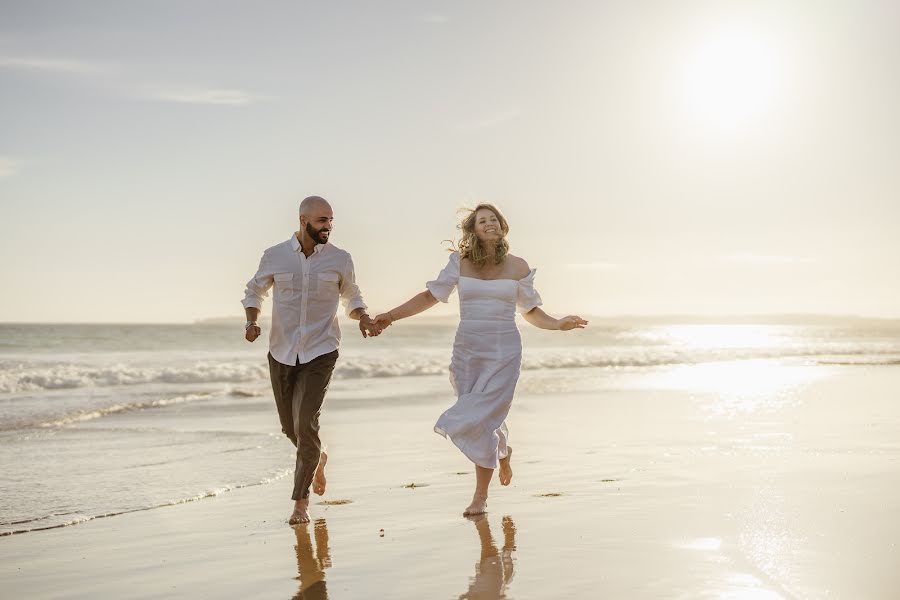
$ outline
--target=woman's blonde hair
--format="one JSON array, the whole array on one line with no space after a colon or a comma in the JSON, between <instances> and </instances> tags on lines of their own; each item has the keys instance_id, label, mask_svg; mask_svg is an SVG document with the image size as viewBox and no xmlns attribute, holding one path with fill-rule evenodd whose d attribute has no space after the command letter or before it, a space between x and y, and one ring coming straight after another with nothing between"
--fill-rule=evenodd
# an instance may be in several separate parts
<instances>
[{"instance_id":1,"label":"woman's blonde hair","mask_svg":"<svg viewBox=\"0 0 900 600\"><path fill-rule=\"evenodd\" d=\"M487 203L481 203L473 209L469 210L457 227L462 232L457 249L461 258L468 258L475 266L480 268L487 262L488 258L492 258L494 264L499 264L504 261L509 251L509 244L506 238L509 231L509 225L502 213L494 205ZM483 209L491 210L498 219L500 226L500 237L495 246L493 256L489 256L486 250L475 233L475 222L478 211Z\"/></svg>"}]
</instances>

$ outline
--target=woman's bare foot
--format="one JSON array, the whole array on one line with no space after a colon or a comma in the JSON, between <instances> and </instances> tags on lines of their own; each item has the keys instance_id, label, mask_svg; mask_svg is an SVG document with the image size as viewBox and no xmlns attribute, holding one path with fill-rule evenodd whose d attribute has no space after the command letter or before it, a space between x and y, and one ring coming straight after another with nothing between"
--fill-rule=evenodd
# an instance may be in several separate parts
<instances>
[{"instance_id":1,"label":"woman's bare foot","mask_svg":"<svg viewBox=\"0 0 900 600\"><path fill-rule=\"evenodd\" d=\"M308 499L295 501L294 511L288 521L289 525L293 525L310 522L310 516L308 511L309 501Z\"/></svg>"},{"instance_id":2,"label":"woman's bare foot","mask_svg":"<svg viewBox=\"0 0 900 600\"><path fill-rule=\"evenodd\" d=\"M506 486L511 482L513 475L510 462L513 449L510 445L507 448L507 457L499 459L499 478L501 485Z\"/></svg>"},{"instance_id":3,"label":"woman's bare foot","mask_svg":"<svg viewBox=\"0 0 900 600\"><path fill-rule=\"evenodd\" d=\"M483 514L487 512L487 498L475 495L470 505L463 511L463 516L471 516Z\"/></svg>"},{"instance_id":4,"label":"woman's bare foot","mask_svg":"<svg viewBox=\"0 0 900 600\"><path fill-rule=\"evenodd\" d=\"M312 487L312 491L317 495L321 496L325 493L326 487L325 467L328 459L327 451L323 450L320 453L320 458L314 476Z\"/></svg>"}]
</instances>

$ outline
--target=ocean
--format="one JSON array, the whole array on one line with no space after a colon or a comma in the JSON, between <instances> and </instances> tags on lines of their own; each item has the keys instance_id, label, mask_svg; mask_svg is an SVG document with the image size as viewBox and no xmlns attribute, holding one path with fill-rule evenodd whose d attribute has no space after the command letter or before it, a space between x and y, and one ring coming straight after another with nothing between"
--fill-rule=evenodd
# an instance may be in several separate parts
<instances>
[{"instance_id":1,"label":"ocean","mask_svg":"<svg viewBox=\"0 0 900 600\"><path fill-rule=\"evenodd\" d=\"M25 533L202 499L233 489L272 482L293 472L293 448L280 431L268 380L265 336L252 345L243 340L242 322L215 322L176 325L0 324L0 535ZM803 323L697 323L602 319L583 330L565 333L542 331L520 322L525 350L519 392L550 395L594 389L613 374L627 372L650 375L685 366L748 361L771 361L816 367L870 365L900 366L900 322L850 319ZM363 340L352 322L342 322L344 341L325 411L369 403L402 403L437 398L453 402L447 372L456 322L451 319L413 319L394 325L378 338Z\"/></svg>"}]
</instances>

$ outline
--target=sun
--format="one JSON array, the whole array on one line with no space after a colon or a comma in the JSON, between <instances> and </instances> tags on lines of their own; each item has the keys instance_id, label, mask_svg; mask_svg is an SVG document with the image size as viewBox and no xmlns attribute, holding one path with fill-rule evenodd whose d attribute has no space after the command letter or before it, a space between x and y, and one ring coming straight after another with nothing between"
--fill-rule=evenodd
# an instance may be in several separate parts
<instances>
[{"instance_id":1,"label":"sun","mask_svg":"<svg viewBox=\"0 0 900 600\"><path fill-rule=\"evenodd\" d=\"M772 110L779 90L780 68L778 52L773 43L762 35L736 28L719 30L697 40L685 57L681 84L684 107L696 124L722 131L732 131L755 123Z\"/></svg>"}]
</instances>

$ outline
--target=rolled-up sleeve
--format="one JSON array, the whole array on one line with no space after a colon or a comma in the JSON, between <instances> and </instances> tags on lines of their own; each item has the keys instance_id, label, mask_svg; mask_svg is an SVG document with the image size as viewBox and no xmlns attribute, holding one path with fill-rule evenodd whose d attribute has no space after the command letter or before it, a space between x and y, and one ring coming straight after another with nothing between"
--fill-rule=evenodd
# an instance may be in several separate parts
<instances>
[{"instance_id":1,"label":"rolled-up sleeve","mask_svg":"<svg viewBox=\"0 0 900 600\"><path fill-rule=\"evenodd\" d=\"M340 288L340 294L341 302L345 309L345 313L349 317L353 311L359 308L366 309L368 308L363 300L360 289L356 282L354 265L351 256L348 255L341 275Z\"/></svg>"},{"instance_id":2,"label":"rolled-up sleeve","mask_svg":"<svg viewBox=\"0 0 900 600\"><path fill-rule=\"evenodd\" d=\"M265 252L261 258L258 270L254 276L247 282L244 299L242 301L244 308L252 308L261 309L264 298L268 297L268 291L273 285L273 275L267 265L267 256Z\"/></svg>"}]
</instances>

